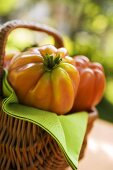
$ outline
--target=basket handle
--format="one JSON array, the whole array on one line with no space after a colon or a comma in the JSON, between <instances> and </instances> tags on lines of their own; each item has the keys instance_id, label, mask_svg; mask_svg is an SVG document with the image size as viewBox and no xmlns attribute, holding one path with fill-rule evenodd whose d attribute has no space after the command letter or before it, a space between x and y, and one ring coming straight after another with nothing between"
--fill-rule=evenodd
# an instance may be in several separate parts
<instances>
[{"instance_id":1,"label":"basket handle","mask_svg":"<svg viewBox=\"0 0 113 170\"><path fill-rule=\"evenodd\" d=\"M12 32L14 29L19 28L25 28L36 31L47 33L47 34L52 36L54 38L56 47L61 48L59 47L64 47L64 45L62 37L56 30L48 26L41 24L36 24L32 22L27 22L19 20L12 20L14 21L10 21L4 24L0 28L0 97L2 94L2 84L3 68L5 52L5 49L8 37L11 31Z\"/></svg>"}]
</instances>

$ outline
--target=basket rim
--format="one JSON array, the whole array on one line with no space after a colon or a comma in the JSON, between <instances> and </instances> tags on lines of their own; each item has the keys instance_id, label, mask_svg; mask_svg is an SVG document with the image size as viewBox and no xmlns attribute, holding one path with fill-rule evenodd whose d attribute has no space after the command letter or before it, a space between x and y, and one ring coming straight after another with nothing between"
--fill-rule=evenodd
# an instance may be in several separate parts
<instances>
[{"instance_id":1,"label":"basket rim","mask_svg":"<svg viewBox=\"0 0 113 170\"><path fill-rule=\"evenodd\" d=\"M90 111L88 111L88 123L89 123L96 120L98 117L98 109L97 111L96 107L92 107Z\"/></svg>"}]
</instances>

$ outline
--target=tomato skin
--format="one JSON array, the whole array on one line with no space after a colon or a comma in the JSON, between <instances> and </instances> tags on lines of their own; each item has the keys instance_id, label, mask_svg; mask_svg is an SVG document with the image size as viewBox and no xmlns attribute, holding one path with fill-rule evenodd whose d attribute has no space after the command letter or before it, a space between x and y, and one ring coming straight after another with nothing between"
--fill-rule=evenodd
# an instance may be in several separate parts
<instances>
[{"instance_id":1,"label":"tomato skin","mask_svg":"<svg viewBox=\"0 0 113 170\"><path fill-rule=\"evenodd\" d=\"M14 56L19 54L19 51L13 51L11 52L6 54L4 58L4 68L8 69L9 65L11 61Z\"/></svg>"},{"instance_id":2,"label":"tomato skin","mask_svg":"<svg viewBox=\"0 0 113 170\"><path fill-rule=\"evenodd\" d=\"M105 81L104 69L100 63L94 63L90 62L88 58L84 56L75 56L74 59L76 63L76 66L79 72L80 76L80 81L76 97L74 102L73 109L71 110L75 111L90 110L90 109L98 104L102 98L105 87L106 82Z\"/></svg>"},{"instance_id":3,"label":"tomato skin","mask_svg":"<svg viewBox=\"0 0 113 170\"><path fill-rule=\"evenodd\" d=\"M41 47L29 49L28 51L24 52L13 58L9 66L8 73L8 80L17 95L20 102L20 103L31 106L41 109L57 113L58 114L65 114L69 112L72 108L77 91L79 83L80 78L78 70L76 69L74 60L71 60L67 55L66 49L58 49L55 47L51 45L46 45ZM47 55L52 55L54 60L58 55L62 57L62 61L57 65L51 69L46 68L44 64L46 54Z\"/></svg>"}]
</instances>

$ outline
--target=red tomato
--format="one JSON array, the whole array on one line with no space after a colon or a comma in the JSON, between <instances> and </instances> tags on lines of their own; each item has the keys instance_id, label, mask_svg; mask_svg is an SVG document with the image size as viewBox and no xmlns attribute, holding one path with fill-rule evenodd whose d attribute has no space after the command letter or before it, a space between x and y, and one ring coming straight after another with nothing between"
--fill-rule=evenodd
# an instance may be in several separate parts
<instances>
[{"instance_id":1,"label":"red tomato","mask_svg":"<svg viewBox=\"0 0 113 170\"><path fill-rule=\"evenodd\" d=\"M97 63L94 63L90 62L88 58L84 56L75 56L74 59L76 62L76 66L80 74L80 81L76 97L74 102L73 109L71 110L76 111L89 110L93 107L97 105L100 101L103 95L103 94L105 87L105 79L104 70L101 64Z\"/></svg>"}]
</instances>

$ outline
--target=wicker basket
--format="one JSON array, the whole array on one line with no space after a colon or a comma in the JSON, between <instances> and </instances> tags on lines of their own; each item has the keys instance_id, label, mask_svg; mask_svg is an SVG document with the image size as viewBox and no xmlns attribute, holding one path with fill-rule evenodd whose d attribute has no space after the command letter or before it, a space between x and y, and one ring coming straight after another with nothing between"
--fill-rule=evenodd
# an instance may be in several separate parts
<instances>
[{"instance_id":1,"label":"wicker basket","mask_svg":"<svg viewBox=\"0 0 113 170\"><path fill-rule=\"evenodd\" d=\"M65 159L65 158L56 142L48 133L41 128L34 124L29 122L12 117L3 112L1 108L0 117L0 170L64 170L68 165ZM26 28L31 29L37 31L44 32L48 34L53 36L55 40L55 45L58 47L63 47L63 43L62 38L55 30L47 26L45 26L37 24L27 23L19 21L12 21L3 25L0 30L0 55L1 59L0 66L0 84L2 83L3 67L3 62L5 54L5 48L8 36L10 32L17 28ZM87 136L93 125L93 123L97 116L98 115L96 109L95 109L89 113L89 117L88 122L86 134L84 140L79 158L81 159L83 157L84 153L87 143ZM2 86L0 86L0 88L1 104L2 106Z\"/></svg>"}]
</instances>

